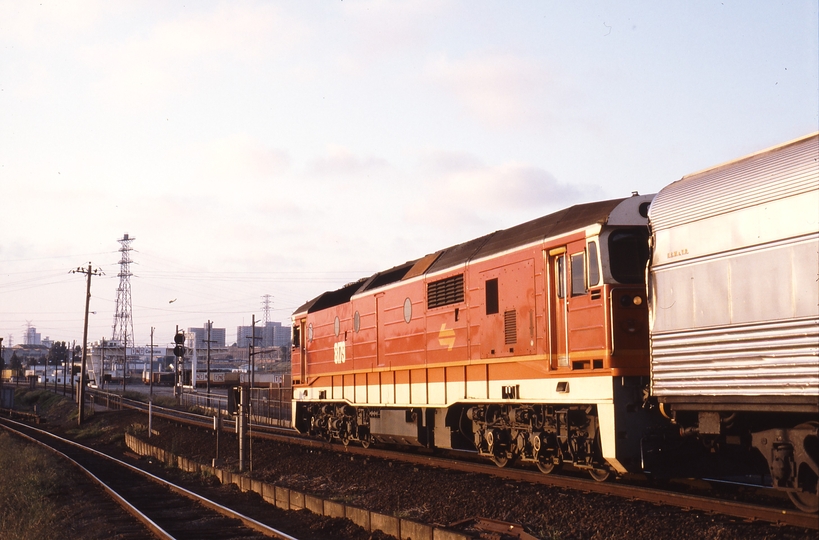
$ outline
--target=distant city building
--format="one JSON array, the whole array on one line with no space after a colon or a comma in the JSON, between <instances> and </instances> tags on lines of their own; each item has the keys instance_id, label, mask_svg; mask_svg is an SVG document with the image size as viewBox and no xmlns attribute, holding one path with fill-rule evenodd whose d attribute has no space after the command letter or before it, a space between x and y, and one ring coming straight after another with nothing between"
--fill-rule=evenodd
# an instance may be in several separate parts
<instances>
[{"instance_id":1,"label":"distant city building","mask_svg":"<svg viewBox=\"0 0 819 540\"><path fill-rule=\"evenodd\" d=\"M290 330L290 326L284 326L279 322L271 322L266 323L274 328L274 333L271 338L272 346L277 347L289 346L291 339Z\"/></svg>"},{"instance_id":2,"label":"distant city building","mask_svg":"<svg viewBox=\"0 0 819 540\"><path fill-rule=\"evenodd\" d=\"M24 345L41 345L41 334L36 332L36 328L34 327L28 326L25 331L24 336Z\"/></svg>"},{"instance_id":3,"label":"distant city building","mask_svg":"<svg viewBox=\"0 0 819 540\"><path fill-rule=\"evenodd\" d=\"M268 322L263 326L256 326L255 331L255 346L266 348L287 346L290 341L290 331L289 327L283 327L280 322ZM237 347L247 347L250 345L253 327L251 326L237 326Z\"/></svg>"},{"instance_id":4,"label":"distant city building","mask_svg":"<svg viewBox=\"0 0 819 540\"><path fill-rule=\"evenodd\" d=\"M226 329L222 328L214 328L212 321L210 324L210 349L226 347ZM188 328L188 332L195 335L196 345L197 350L203 351L208 348L207 339L208 341L208 323L205 323L202 328Z\"/></svg>"}]
</instances>

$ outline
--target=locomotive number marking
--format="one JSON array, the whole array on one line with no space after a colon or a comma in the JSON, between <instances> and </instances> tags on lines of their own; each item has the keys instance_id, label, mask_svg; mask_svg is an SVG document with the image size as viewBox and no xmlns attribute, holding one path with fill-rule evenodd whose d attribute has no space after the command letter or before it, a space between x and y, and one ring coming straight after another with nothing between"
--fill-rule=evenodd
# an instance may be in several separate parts
<instances>
[{"instance_id":1,"label":"locomotive number marking","mask_svg":"<svg viewBox=\"0 0 819 540\"><path fill-rule=\"evenodd\" d=\"M683 248L683 249L670 252L667 253L667 257L668 259L690 254L687 248Z\"/></svg>"},{"instance_id":2,"label":"locomotive number marking","mask_svg":"<svg viewBox=\"0 0 819 540\"><path fill-rule=\"evenodd\" d=\"M344 341L334 343L334 364L341 364L346 362L346 345Z\"/></svg>"},{"instance_id":3,"label":"locomotive number marking","mask_svg":"<svg viewBox=\"0 0 819 540\"><path fill-rule=\"evenodd\" d=\"M455 342L455 333L454 329L446 329L446 323L442 323L439 333L438 338L439 344L442 346L446 346L448 351L450 351L453 349Z\"/></svg>"}]
</instances>

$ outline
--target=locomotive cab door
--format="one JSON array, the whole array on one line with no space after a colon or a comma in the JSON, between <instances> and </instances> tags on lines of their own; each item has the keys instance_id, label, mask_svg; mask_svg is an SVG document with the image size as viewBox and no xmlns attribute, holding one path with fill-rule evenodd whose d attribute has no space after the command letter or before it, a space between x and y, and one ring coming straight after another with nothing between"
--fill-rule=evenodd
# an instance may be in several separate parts
<instances>
[{"instance_id":1,"label":"locomotive cab door","mask_svg":"<svg viewBox=\"0 0 819 540\"><path fill-rule=\"evenodd\" d=\"M376 331L376 344L377 364L380 368L385 365L385 358L386 354L385 341L386 334L385 331L384 298L384 293L375 295Z\"/></svg>"},{"instance_id":2,"label":"locomotive cab door","mask_svg":"<svg viewBox=\"0 0 819 540\"><path fill-rule=\"evenodd\" d=\"M604 347L605 333L603 322L602 302L599 289L593 294L589 294L586 273L586 240L582 239L549 251L550 272L551 332L551 369L589 369L593 367L603 367L602 360L592 358Z\"/></svg>"},{"instance_id":3,"label":"locomotive cab door","mask_svg":"<svg viewBox=\"0 0 819 540\"><path fill-rule=\"evenodd\" d=\"M300 379L302 383L306 382L307 372L307 353L306 342L307 332L305 319L301 319L299 326L299 340L300 374Z\"/></svg>"}]
</instances>

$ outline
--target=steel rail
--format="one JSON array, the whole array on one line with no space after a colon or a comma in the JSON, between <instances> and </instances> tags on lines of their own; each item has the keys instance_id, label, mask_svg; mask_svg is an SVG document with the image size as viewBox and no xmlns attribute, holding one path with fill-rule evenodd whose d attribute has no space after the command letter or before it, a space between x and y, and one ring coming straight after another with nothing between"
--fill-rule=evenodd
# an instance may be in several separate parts
<instances>
[{"instance_id":1,"label":"steel rail","mask_svg":"<svg viewBox=\"0 0 819 540\"><path fill-rule=\"evenodd\" d=\"M380 449L371 447L367 449L352 445L346 446L296 435L293 430L253 424L253 437L300 445L332 451L399 461L473 473L487 474L502 478L583 491L660 504L664 504L686 509L719 514L741 519L761 521L815 530L819 530L819 516L792 509L778 508L687 494L647 487L614 482L601 482L557 474L548 474L516 468L500 468L493 465L414 453ZM159 417L196 426L212 429L212 421L194 419L195 414L163 408L159 413L153 412ZM147 406L135 401L127 406L147 412Z\"/></svg>"},{"instance_id":2,"label":"steel rail","mask_svg":"<svg viewBox=\"0 0 819 540\"><path fill-rule=\"evenodd\" d=\"M294 537L251 518L184 488L123 461L91 448L61 437L47 431L8 419L0 418L0 426L8 431L50 450L75 465L93 481L98 484L128 512L148 527L155 535L164 540L174 540L176 539L90 471L69 456L44 442L22 432L20 428L30 430L42 435L87 452L99 458L107 460L142 475L151 481L157 483L210 509L226 517L239 520L247 527L266 536L280 540L299 540Z\"/></svg>"}]
</instances>

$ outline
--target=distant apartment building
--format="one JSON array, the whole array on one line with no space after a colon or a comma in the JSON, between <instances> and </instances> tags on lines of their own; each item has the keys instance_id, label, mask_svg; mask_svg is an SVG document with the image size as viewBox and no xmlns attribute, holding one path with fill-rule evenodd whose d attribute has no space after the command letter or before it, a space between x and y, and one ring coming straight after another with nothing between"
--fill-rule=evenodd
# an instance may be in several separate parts
<instances>
[{"instance_id":1,"label":"distant apartment building","mask_svg":"<svg viewBox=\"0 0 819 540\"><path fill-rule=\"evenodd\" d=\"M222 328L214 328L212 321L210 324L210 349L226 347L226 329ZM188 328L188 333L191 333L195 335L196 345L196 350L206 350L208 346L207 342L208 338L208 323L205 323L202 328Z\"/></svg>"},{"instance_id":2,"label":"distant apartment building","mask_svg":"<svg viewBox=\"0 0 819 540\"><path fill-rule=\"evenodd\" d=\"M255 346L266 348L288 346L290 341L290 328L282 326L281 322L268 322L263 326L255 326ZM237 326L237 346L242 347L248 347L251 342L253 326Z\"/></svg>"}]
</instances>

